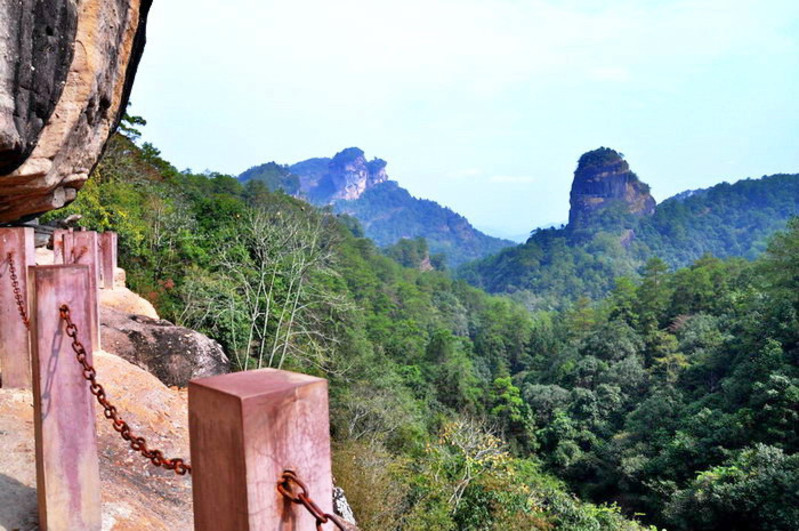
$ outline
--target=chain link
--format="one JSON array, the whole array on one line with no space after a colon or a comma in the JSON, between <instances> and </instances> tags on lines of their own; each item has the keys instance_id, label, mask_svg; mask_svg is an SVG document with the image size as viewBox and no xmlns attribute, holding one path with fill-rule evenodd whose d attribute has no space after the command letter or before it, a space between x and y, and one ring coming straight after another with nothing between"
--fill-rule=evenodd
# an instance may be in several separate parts
<instances>
[{"instance_id":1,"label":"chain link","mask_svg":"<svg viewBox=\"0 0 799 531\"><path fill-rule=\"evenodd\" d=\"M316 520L316 525L317 531L322 531L322 525L331 521L340 531L357 531L357 527L347 523L332 514L326 513L310 498L307 487L298 477L295 472L288 470L283 472L280 480L277 485L277 490L291 502L302 505L307 509ZM296 495L291 485L296 485L299 491Z\"/></svg>"},{"instance_id":2,"label":"chain link","mask_svg":"<svg viewBox=\"0 0 799 531\"><path fill-rule=\"evenodd\" d=\"M26 328L30 331L30 321L27 312L24 299L21 292L14 262L14 252L8 252L7 259L9 270L9 275L11 280L13 292L21 319Z\"/></svg>"},{"instance_id":3,"label":"chain link","mask_svg":"<svg viewBox=\"0 0 799 531\"><path fill-rule=\"evenodd\" d=\"M76 256L74 247L70 252L70 259L72 264L77 264L84 255L88 252L88 248L86 246L82 246Z\"/></svg>"},{"instance_id":4,"label":"chain link","mask_svg":"<svg viewBox=\"0 0 799 531\"><path fill-rule=\"evenodd\" d=\"M72 339L72 347L78 361L81 365L83 370L83 377L90 382L90 391L96 398L98 402L104 409L104 416L113 422L113 427L125 441L129 442L131 449L142 454L146 458L155 466L174 471L178 475L191 474L191 465L180 458L167 459L161 451L156 449L149 449L144 438L133 434L129 425L119 417L116 407L108 402L103 386L96 382L96 371L92 365L88 363L88 355L83 344L77 339L78 331L77 327L71 320L69 306L63 305L59 309L61 318L66 324L66 335Z\"/></svg>"}]
</instances>

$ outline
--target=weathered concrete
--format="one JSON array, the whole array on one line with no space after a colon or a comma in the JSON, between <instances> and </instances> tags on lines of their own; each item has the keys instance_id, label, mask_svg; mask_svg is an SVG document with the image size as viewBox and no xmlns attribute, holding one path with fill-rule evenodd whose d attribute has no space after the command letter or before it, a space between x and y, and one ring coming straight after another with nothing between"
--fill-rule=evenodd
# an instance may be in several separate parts
<instances>
[{"instance_id":1,"label":"weathered concrete","mask_svg":"<svg viewBox=\"0 0 799 531\"><path fill-rule=\"evenodd\" d=\"M12 288L11 269L8 259L8 253L12 253L20 294L23 298L25 309L29 316L27 267L35 264L34 232L32 228L1 228L0 233L0 369L2 369L2 388L31 388L31 362L28 330L19 312L17 301Z\"/></svg>"},{"instance_id":2,"label":"weathered concrete","mask_svg":"<svg viewBox=\"0 0 799 531\"><path fill-rule=\"evenodd\" d=\"M90 308L91 320L91 329L92 343L96 349L101 349L100 334L99 297L99 241L97 232L85 230L71 233L72 239L72 246L71 255L64 255L68 260L67 264L83 264L89 267L89 289L91 293L92 304Z\"/></svg>"},{"instance_id":3,"label":"weathered concrete","mask_svg":"<svg viewBox=\"0 0 799 531\"><path fill-rule=\"evenodd\" d=\"M266 369L194 380L189 384L189 422L195 516L195 531L281 531L315 529L315 520L304 508L285 499L275 488L284 470L293 470L306 484L311 498L327 513L332 513L332 483L329 434L327 380L285 371Z\"/></svg>"},{"instance_id":4,"label":"weathered concrete","mask_svg":"<svg viewBox=\"0 0 799 531\"><path fill-rule=\"evenodd\" d=\"M92 364L92 342L89 334L91 297L87 297L89 286L89 268L84 265L68 266L38 266L29 268L33 296L31 316L33 372L34 416L37 465L37 491L39 506L40 529L51 531L100 531L102 526L99 470L95 421L94 400L71 346L72 342L65 332L65 326L59 315L60 305L67 304L70 308L71 319L78 328L80 340L87 351L89 364Z\"/></svg>"},{"instance_id":5,"label":"weathered concrete","mask_svg":"<svg viewBox=\"0 0 799 531\"><path fill-rule=\"evenodd\" d=\"M101 283L100 285L102 289L114 289L114 279L118 261L117 256L118 240L117 233L108 231L99 235L100 241L100 250L101 260L100 275Z\"/></svg>"}]
</instances>

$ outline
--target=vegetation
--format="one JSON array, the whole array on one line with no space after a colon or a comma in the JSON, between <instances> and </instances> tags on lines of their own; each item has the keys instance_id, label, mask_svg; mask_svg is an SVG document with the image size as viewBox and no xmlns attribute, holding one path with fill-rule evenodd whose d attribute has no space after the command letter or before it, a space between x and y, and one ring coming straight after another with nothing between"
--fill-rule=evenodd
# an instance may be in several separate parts
<instances>
[{"instance_id":1,"label":"vegetation","mask_svg":"<svg viewBox=\"0 0 799 531\"><path fill-rule=\"evenodd\" d=\"M237 370L259 367L280 367L325 376L330 380L332 433L335 443L335 474L345 488L364 529L639 529L613 505L584 503L570 494L565 484L545 472L535 450L537 444L531 412L510 375L528 354L532 319L522 307L506 299L490 296L435 269L444 265L428 253L425 240L409 240L383 253L368 239L355 219L316 209L255 179L243 184L228 175L179 173L150 145L139 146L119 134L112 139L105 156L75 203L51 216L82 213L81 224L99 230L116 230L120 235L120 264L127 269L130 287L152 301L163 317L205 332L221 342ZM414 267L404 267L385 254L396 256ZM426 261L435 268L418 267Z\"/></svg>"},{"instance_id":2,"label":"vegetation","mask_svg":"<svg viewBox=\"0 0 799 531\"><path fill-rule=\"evenodd\" d=\"M642 268L612 234L599 231L582 247L573 248L563 231L544 231L519 250L530 280L549 274L563 292L596 294L561 307L533 312L509 298L489 295L433 266L425 240L406 240L382 253L353 218L314 208L252 179L244 185L229 176L178 173L148 144L139 148L125 136L115 136L93 177L69 210L82 213L84 225L120 232L120 258L133 289L149 297L165 317L204 331L222 342L236 369L280 367L326 376L330 383L335 476L353 504L363 529L444 530L536 529L601 530L642 529L632 515L649 525L676 530L785 530L799 528L799 228L797 218L770 240L762 256L753 261L702 256L685 268L673 270L666 261L650 257ZM607 298L589 289L593 283L611 282Z\"/></svg>"},{"instance_id":3,"label":"vegetation","mask_svg":"<svg viewBox=\"0 0 799 531\"><path fill-rule=\"evenodd\" d=\"M300 178L294 174L285 166L280 165L274 162L270 162L248 169L239 176L239 180L243 183L250 180L257 180L264 183L270 191L276 191L281 190L290 195L297 195L300 190Z\"/></svg>"},{"instance_id":4,"label":"vegetation","mask_svg":"<svg viewBox=\"0 0 799 531\"><path fill-rule=\"evenodd\" d=\"M512 245L512 242L486 235L472 227L464 217L433 201L415 198L406 190L393 181L387 181L365 191L361 197L352 201L338 201L333 208L338 212L348 214L360 220L364 227L365 235L382 247L390 246L404 238L410 239L422 237L426 240L432 253L443 255L448 267L455 267L462 264L497 252Z\"/></svg>"},{"instance_id":5,"label":"vegetation","mask_svg":"<svg viewBox=\"0 0 799 531\"><path fill-rule=\"evenodd\" d=\"M614 279L620 276L635 276L650 257L657 256L666 262L670 268L685 267L709 253L719 258L742 257L752 260L765 250L769 236L785 227L788 220L799 213L799 175L775 175L757 180L745 180L732 184L723 183L708 189L684 193L662 202L652 216L640 217L626 213L623 208L608 208L596 214L591 224L535 231L525 244L504 250L495 255L461 267L457 274L472 284L493 293L508 293L531 308L544 310L563 309L584 297L595 301L607 295L613 287ZM585 164L604 164L616 152L603 148L583 155L592 157Z\"/></svg>"}]
</instances>

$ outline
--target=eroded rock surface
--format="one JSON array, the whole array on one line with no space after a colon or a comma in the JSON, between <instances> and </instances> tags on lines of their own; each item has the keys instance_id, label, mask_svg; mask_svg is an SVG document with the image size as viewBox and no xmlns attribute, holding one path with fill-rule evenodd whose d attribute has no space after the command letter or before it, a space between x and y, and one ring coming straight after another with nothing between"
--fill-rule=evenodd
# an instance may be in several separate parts
<instances>
[{"instance_id":1,"label":"eroded rock surface","mask_svg":"<svg viewBox=\"0 0 799 531\"><path fill-rule=\"evenodd\" d=\"M299 177L300 192L315 204L328 204L338 200L352 200L357 199L367 190L388 180L388 175L385 169L387 164L384 160L376 158L368 161L360 148L353 147L342 150L332 158L320 158L310 159L290 166L289 170Z\"/></svg>"},{"instance_id":2,"label":"eroded rock surface","mask_svg":"<svg viewBox=\"0 0 799 531\"><path fill-rule=\"evenodd\" d=\"M0 222L11 222L60 207L73 200L97 162L107 140L124 112L145 40L145 22L152 0L0 0Z\"/></svg>"},{"instance_id":3,"label":"eroded rock surface","mask_svg":"<svg viewBox=\"0 0 799 531\"><path fill-rule=\"evenodd\" d=\"M101 306L101 341L104 350L113 353L153 374L166 385L185 387L190 379L223 374L229 371L229 362L219 343L196 331L175 325L168 321L153 319L145 316L120 312L110 308Z\"/></svg>"},{"instance_id":4,"label":"eroded rock surface","mask_svg":"<svg viewBox=\"0 0 799 531\"><path fill-rule=\"evenodd\" d=\"M589 224L597 212L613 206L620 207L625 213L639 215L651 215L655 212L656 203L650 192L649 186L641 181L630 169L628 164L619 153L609 148L603 148L582 154L575 172L570 197L569 225L573 228Z\"/></svg>"}]
</instances>

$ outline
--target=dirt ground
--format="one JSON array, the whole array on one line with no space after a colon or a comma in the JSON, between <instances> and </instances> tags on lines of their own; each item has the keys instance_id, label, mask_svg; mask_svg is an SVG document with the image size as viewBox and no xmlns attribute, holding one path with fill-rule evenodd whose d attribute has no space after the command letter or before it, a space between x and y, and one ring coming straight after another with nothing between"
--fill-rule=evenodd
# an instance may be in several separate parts
<instances>
[{"instance_id":1,"label":"dirt ground","mask_svg":"<svg viewBox=\"0 0 799 531\"><path fill-rule=\"evenodd\" d=\"M98 445L102 491L103 531L131 531L152 530L187 531L193 529L190 476L177 476L172 472L156 468L138 454L129 449L102 414L102 409L97 405ZM167 388L155 377L113 354L97 352L95 358L98 380L105 388L109 399L118 409L123 419L130 424L135 434L145 437L149 447L161 449L168 456L189 459L187 397L185 390ZM0 389L0 531L30 531L38 529L32 399L30 391Z\"/></svg>"}]
</instances>

